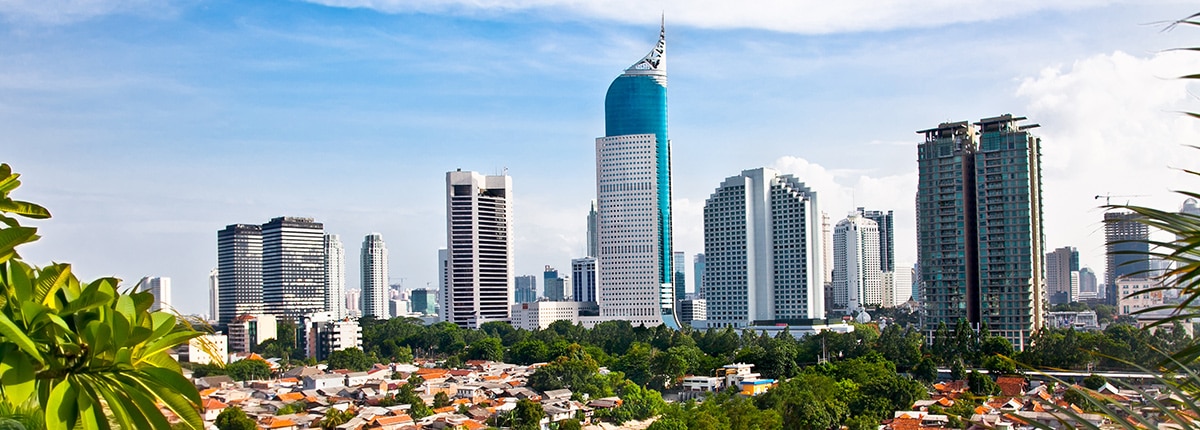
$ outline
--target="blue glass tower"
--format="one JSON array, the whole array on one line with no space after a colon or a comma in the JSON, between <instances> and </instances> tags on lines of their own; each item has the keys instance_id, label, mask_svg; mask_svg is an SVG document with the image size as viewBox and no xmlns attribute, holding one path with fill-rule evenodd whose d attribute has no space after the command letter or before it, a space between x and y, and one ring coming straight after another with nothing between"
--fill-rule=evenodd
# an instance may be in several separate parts
<instances>
[{"instance_id":1,"label":"blue glass tower","mask_svg":"<svg viewBox=\"0 0 1200 430\"><path fill-rule=\"evenodd\" d=\"M665 324L673 328L680 327L676 321L672 238L670 145L667 132L667 114L665 44L665 27L654 49L613 81L608 89L605 100L606 137L597 139L597 181L600 239L598 260L600 269L599 298L602 317L652 325Z\"/></svg>"}]
</instances>

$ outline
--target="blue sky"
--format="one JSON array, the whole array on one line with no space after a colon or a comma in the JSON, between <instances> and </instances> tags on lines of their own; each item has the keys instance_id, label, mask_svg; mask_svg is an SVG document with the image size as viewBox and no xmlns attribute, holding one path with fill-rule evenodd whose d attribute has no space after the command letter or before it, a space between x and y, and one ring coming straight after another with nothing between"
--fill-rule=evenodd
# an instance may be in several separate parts
<instances>
[{"instance_id":1,"label":"blue sky","mask_svg":"<svg viewBox=\"0 0 1200 430\"><path fill-rule=\"evenodd\" d=\"M39 223L44 238L22 252L33 262L71 261L83 278L113 275L132 281L147 275L172 277L176 306L183 312L206 312L206 276L215 263L215 231L230 223L262 223L274 216L311 216L342 237L347 253L347 284L357 287L358 249L366 233L383 232L391 255L391 279L414 288L436 283L436 250L444 245L444 173L457 168L495 174L507 168L514 181L517 274L538 274L547 263L563 269L584 251L584 220L594 192L594 138L603 134L603 95L610 81L654 46L660 14L665 14L677 251L702 252L702 202L724 178L765 165L795 174L818 190L821 206L836 222L857 205L897 211L897 259L914 262L915 130L1006 113L1024 115L1042 126L1047 247L1078 246L1087 265L1104 272L1097 194L1142 194L1133 202L1175 208L1182 200L1168 191L1194 184L1170 167L1194 167L1195 152L1181 147L1200 138L1200 126L1176 113L1197 106L1185 83L1168 78L1200 70L1200 56L1160 51L1199 40L1189 27L1166 32L1153 23L1188 16L1195 5L1174 1L962 1L733 2L520 0L362 1L210 1L0 1L0 161L10 163L26 180L17 197L47 205L55 218Z\"/></svg>"}]
</instances>

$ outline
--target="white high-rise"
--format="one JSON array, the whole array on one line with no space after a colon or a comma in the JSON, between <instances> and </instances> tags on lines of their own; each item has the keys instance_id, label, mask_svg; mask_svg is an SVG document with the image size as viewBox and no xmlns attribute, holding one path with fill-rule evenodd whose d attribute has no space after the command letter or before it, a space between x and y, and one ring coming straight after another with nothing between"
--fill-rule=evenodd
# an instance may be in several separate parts
<instances>
[{"instance_id":1,"label":"white high-rise","mask_svg":"<svg viewBox=\"0 0 1200 430\"><path fill-rule=\"evenodd\" d=\"M168 310L172 310L171 297L171 279L168 277L143 277L140 282L141 290L151 292L156 299L150 309L151 311Z\"/></svg>"},{"instance_id":2,"label":"white high-rise","mask_svg":"<svg viewBox=\"0 0 1200 430\"><path fill-rule=\"evenodd\" d=\"M345 252L339 236L335 234L326 234L324 238L325 296L326 310L333 313L335 318L341 319L347 316L347 310L344 302L345 292L344 286L345 282Z\"/></svg>"},{"instance_id":3,"label":"white high-rise","mask_svg":"<svg viewBox=\"0 0 1200 430\"><path fill-rule=\"evenodd\" d=\"M208 280L210 306L208 319L214 321L218 318L220 297L219 292L219 274L217 268L213 268L210 272Z\"/></svg>"},{"instance_id":4,"label":"white high-rise","mask_svg":"<svg viewBox=\"0 0 1200 430\"><path fill-rule=\"evenodd\" d=\"M759 168L726 179L706 201L704 209L705 269L703 288L709 325L715 327L741 327L773 321L825 318L823 282L821 214L818 208L816 193L792 175L781 175L773 169Z\"/></svg>"},{"instance_id":5,"label":"white high-rise","mask_svg":"<svg viewBox=\"0 0 1200 430\"><path fill-rule=\"evenodd\" d=\"M513 297L513 243L511 231L512 217L512 180L508 175L487 176L474 172L458 170L446 173L447 250L446 266L448 271L443 304L444 319L465 328L475 328L489 321L508 321Z\"/></svg>"},{"instance_id":6,"label":"white high-rise","mask_svg":"<svg viewBox=\"0 0 1200 430\"><path fill-rule=\"evenodd\" d=\"M364 237L361 250L361 284L362 316L367 317L373 317L377 319L386 319L390 318L388 310L388 256L386 247L381 234L377 233L372 233Z\"/></svg>"},{"instance_id":7,"label":"white high-rise","mask_svg":"<svg viewBox=\"0 0 1200 430\"><path fill-rule=\"evenodd\" d=\"M834 229L833 240L834 267L833 276L834 305L837 310L852 312L883 304L883 282L879 259L879 231L876 223L858 213L853 213L847 218L839 222Z\"/></svg>"},{"instance_id":8,"label":"white high-rise","mask_svg":"<svg viewBox=\"0 0 1200 430\"><path fill-rule=\"evenodd\" d=\"M895 267L895 272L882 272L883 293L881 306L886 307L892 307L900 305L908 301L912 296L912 273L911 266L906 266L902 264Z\"/></svg>"}]
</instances>

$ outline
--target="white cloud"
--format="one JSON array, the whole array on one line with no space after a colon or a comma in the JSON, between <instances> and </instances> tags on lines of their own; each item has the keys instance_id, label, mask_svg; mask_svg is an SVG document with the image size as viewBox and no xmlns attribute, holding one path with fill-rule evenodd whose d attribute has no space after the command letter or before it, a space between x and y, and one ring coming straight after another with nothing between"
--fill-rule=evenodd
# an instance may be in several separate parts
<instances>
[{"instance_id":1,"label":"white cloud","mask_svg":"<svg viewBox=\"0 0 1200 430\"><path fill-rule=\"evenodd\" d=\"M753 28L785 32L820 34L854 31L874 31L984 21L1006 18L1044 10L1072 10L1111 4L1117 0L1062 0L1051 2L1036 0L1016 0L1004 2L981 0L871 0L821 1L771 0L754 2L752 7L746 3L717 0L615 0L609 1L565 0L308 0L316 3L337 7L368 8L390 13L446 13L466 15L485 15L527 11L551 13L557 16L596 18L620 22L643 24L658 22L660 10L671 23L707 28Z\"/></svg>"},{"instance_id":2,"label":"white cloud","mask_svg":"<svg viewBox=\"0 0 1200 430\"><path fill-rule=\"evenodd\" d=\"M1103 273L1102 211L1096 207L1105 202L1096 195L1142 195L1138 197L1113 197L1113 203L1129 203L1176 210L1184 198L1169 191L1177 189L1200 189L1196 181L1171 168L1200 168L1196 150L1184 148L1200 140L1200 121L1188 118L1178 112L1197 107L1188 92L1189 83L1172 77L1199 72L1194 54L1174 52L1142 57L1115 52L1077 61L1070 65L1046 68L1039 75L1023 79L1015 95L1028 101L1026 116L1044 126L1036 130L1042 137L1045 228L1048 248L1074 245L1081 251L1081 263Z\"/></svg>"}]
</instances>

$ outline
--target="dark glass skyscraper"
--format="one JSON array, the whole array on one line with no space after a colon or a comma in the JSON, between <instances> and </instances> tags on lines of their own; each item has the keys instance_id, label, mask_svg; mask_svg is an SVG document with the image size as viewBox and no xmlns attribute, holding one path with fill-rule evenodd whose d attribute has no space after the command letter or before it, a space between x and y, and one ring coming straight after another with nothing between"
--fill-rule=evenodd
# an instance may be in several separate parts
<instances>
[{"instance_id":1,"label":"dark glass skyscraper","mask_svg":"<svg viewBox=\"0 0 1200 430\"><path fill-rule=\"evenodd\" d=\"M606 136L596 139L597 161L597 197L599 222L599 306L602 320L626 320L636 325L680 327L676 319L672 261L670 144L667 133L667 117L665 45L665 30L660 30L660 38L654 49L613 81L606 94L605 104Z\"/></svg>"},{"instance_id":2,"label":"dark glass skyscraper","mask_svg":"<svg viewBox=\"0 0 1200 430\"><path fill-rule=\"evenodd\" d=\"M264 311L269 314L298 321L302 316L325 310L324 226L311 218L291 217L277 217L262 225L262 284Z\"/></svg>"},{"instance_id":3,"label":"dark glass skyscraper","mask_svg":"<svg viewBox=\"0 0 1200 430\"><path fill-rule=\"evenodd\" d=\"M213 317L221 324L227 323L244 314L257 314L263 312L263 273L262 269L263 239L261 226L250 224L233 224L217 232L218 266L217 272L218 280L218 314Z\"/></svg>"}]
</instances>

